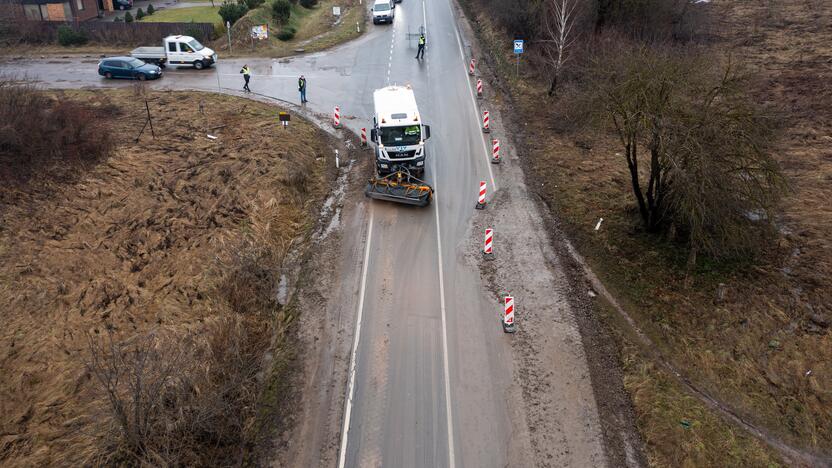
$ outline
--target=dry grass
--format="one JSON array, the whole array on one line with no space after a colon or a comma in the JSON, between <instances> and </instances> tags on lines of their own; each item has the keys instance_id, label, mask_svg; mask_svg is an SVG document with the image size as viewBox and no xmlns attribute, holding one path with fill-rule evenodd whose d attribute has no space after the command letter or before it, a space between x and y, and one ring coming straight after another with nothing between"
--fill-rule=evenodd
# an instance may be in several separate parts
<instances>
[{"instance_id":1,"label":"dry grass","mask_svg":"<svg viewBox=\"0 0 832 468\"><path fill-rule=\"evenodd\" d=\"M250 12L233 26L233 47L231 56L283 57L297 54L296 50L302 49L306 53L315 52L332 47L357 37L365 31L366 4L359 4L357 0L349 0L345 2L335 2L331 0L323 0L314 9L306 9L298 5L293 6L292 15L287 25L295 28L297 32L292 40L286 41L277 40L277 34L281 26L274 24L269 1L262 7ZM270 37L268 41L260 43L252 43L246 34L250 27L258 24L270 24ZM228 50L227 39L223 37L215 41L216 49L224 52ZM332 6L341 6L341 18L336 25L332 12ZM357 22L360 26L360 33L356 26Z\"/></svg>"},{"instance_id":2,"label":"dry grass","mask_svg":"<svg viewBox=\"0 0 832 468\"><path fill-rule=\"evenodd\" d=\"M732 52L755 70L763 85L754 91L761 99L782 109L786 134L777 155L793 188L777 221L781 235L775 247L753 258L720 263L703 261L689 279L684 268L685 252L674 244L659 242L641 232L621 151L613 138L591 134L563 136L545 108L557 105L545 97L545 81L532 74L511 83L514 115L522 116L517 123L530 185L555 210L588 262L662 350L693 381L733 407L748 420L767 428L794 445L829 454L832 448L832 332L811 321L811 313L832 317L832 289L827 284L832 271L832 212L827 201L832 195L832 160L828 149L832 139L832 68L832 5L828 2L739 0L715 2L719 23L717 48ZM627 377L652 459L660 466L758 466L767 464L767 451L757 451L727 424L700 408L696 414L711 421L698 438L676 428L680 408L691 408L690 398L677 390L668 390L668 378L637 357L627 365ZM480 18L480 33L487 44L498 44L502 36L489 29L485 18ZM495 56L498 70L506 72L504 63L510 64L510 51ZM716 299L719 283L724 284L725 300ZM776 6L772 19L764 12L767 3ZM604 219L600 231L593 230L600 217ZM687 448L674 456L675 446Z\"/></svg>"},{"instance_id":3,"label":"dry grass","mask_svg":"<svg viewBox=\"0 0 832 468\"><path fill-rule=\"evenodd\" d=\"M0 309L6 311L0 338L0 415L0 460L4 465L37 466L57 464L80 465L98 460L105 441L92 423L100 413L95 381L85 367L90 352L85 336L111 330L118 342L145 335L149 330L171 339L193 336L209 341L212 327L232 313L270 323L267 342L280 351L280 308L274 304L272 286L286 251L309 229L332 172L318 155L329 154L328 139L315 127L299 119L287 132L276 125L277 108L229 97L188 93L149 93L156 139L145 133L138 145L132 142L143 122L144 101L130 89L117 91L71 92L57 95L60 100L81 100L95 107L123 109L112 121L119 145L111 157L81 172L74 183L33 180L21 188L0 187L4 202L0 235ZM206 138L207 132L219 137L216 141Z\"/></svg>"}]
</instances>

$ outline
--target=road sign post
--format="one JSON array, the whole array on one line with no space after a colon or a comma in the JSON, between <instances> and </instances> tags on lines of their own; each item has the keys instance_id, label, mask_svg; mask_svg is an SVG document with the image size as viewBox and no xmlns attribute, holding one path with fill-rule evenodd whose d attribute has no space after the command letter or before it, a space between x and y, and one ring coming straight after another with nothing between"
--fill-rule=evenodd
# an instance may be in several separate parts
<instances>
[{"instance_id":1,"label":"road sign post","mask_svg":"<svg viewBox=\"0 0 832 468\"><path fill-rule=\"evenodd\" d=\"M519 74L519 70L520 56L524 51L524 40L520 39L515 39L513 42L514 53L516 57L516 76L520 75Z\"/></svg>"}]
</instances>

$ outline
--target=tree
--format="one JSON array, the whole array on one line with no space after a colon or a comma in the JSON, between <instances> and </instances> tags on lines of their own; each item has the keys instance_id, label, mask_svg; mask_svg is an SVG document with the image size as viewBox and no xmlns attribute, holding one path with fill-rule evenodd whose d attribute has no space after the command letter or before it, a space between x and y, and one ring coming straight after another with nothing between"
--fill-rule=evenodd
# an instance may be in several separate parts
<instances>
[{"instance_id":1,"label":"tree","mask_svg":"<svg viewBox=\"0 0 832 468\"><path fill-rule=\"evenodd\" d=\"M137 10L136 19L139 20L140 20L145 17L145 15L144 11L140 8Z\"/></svg>"},{"instance_id":2,"label":"tree","mask_svg":"<svg viewBox=\"0 0 832 468\"><path fill-rule=\"evenodd\" d=\"M772 211L787 185L777 163L768 153L775 136L773 122L747 93L748 82L729 62L724 66L712 57L688 52L682 48L640 45L616 47L606 44L584 72L582 90L592 97L582 103L596 110L603 127L612 129L619 138L642 224L648 232L668 231L683 235L689 244L689 266L693 266L700 251L716 256L735 254L753 249L762 237L761 221L772 220Z\"/></svg>"},{"instance_id":3,"label":"tree","mask_svg":"<svg viewBox=\"0 0 832 468\"><path fill-rule=\"evenodd\" d=\"M149 4L147 10L147 15L152 15L155 11L155 9L152 4Z\"/></svg>"},{"instance_id":4,"label":"tree","mask_svg":"<svg viewBox=\"0 0 832 468\"><path fill-rule=\"evenodd\" d=\"M134 19L131 13L129 11L125 13L124 20L127 23L131 23L135 20Z\"/></svg>"},{"instance_id":5,"label":"tree","mask_svg":"<svg viewBox=\"0 0 832 468\"><path fill-rule=\"evenodd\" d=\"M544 12L543 31L544 40L540 41L544 44L543 51L546 64L551 71L551 79L548 93L551 97L557 92L557 88L564 65L569 60L569 53L577 38L577 33L574 28L577 18L577 10L578 0L550 0L547 4L549 10Z\"/></svg>"},{"instance_id":6,"label":"tree","mask_svg":"<svg viewBox=\"0 0 832 468\"><path fill-rule=\"evenodd\" d=\"M245 4L235 3L227 1L224 1L218 12L218 14L222 17L224 22L234 24L248 12L248 8Z\"/></svg>"}]
</instances>

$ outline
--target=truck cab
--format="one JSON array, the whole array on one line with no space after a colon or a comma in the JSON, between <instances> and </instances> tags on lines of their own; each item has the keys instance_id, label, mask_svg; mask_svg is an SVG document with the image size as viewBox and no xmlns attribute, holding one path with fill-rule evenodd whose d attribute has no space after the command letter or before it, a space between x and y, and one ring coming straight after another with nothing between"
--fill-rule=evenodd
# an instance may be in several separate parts
<instances>
[{"instance_id":1,"label":"truck cab","mask_svg":"<svg viewBox=\"0 0 832 468\"><path fill-rule=\"evenodd\" d=\"M424 124L419 113L413 90L408 86L390 86L374 91L374 120L370 138L376 144L376 169L379 174L387 174L403 168L418 177L422 177L424 173L426 157L425 141L430 137L430 126Z\"/></svg>"}]
</instances>

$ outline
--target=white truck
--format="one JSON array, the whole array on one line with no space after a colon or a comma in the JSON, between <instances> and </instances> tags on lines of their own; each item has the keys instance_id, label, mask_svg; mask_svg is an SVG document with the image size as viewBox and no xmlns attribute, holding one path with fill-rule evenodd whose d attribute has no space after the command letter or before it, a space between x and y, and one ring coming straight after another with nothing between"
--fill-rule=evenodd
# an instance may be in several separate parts
<instances>
[{"instance_id":1,"label":"white truck","mask_svg":"<svg viewBox=\"0 0 832 468\"><path fill-rule=\"evenodd\" d=\"M168 64L173 65L191 65L198 70L209 67L218 61L218 56L213 50L204 46L192 36L176 35L163 38L163 47L139 47L131 51L130 55L135 58L164 67Z\"/></svg>"},{"instance_id":2,"label":"white truck","mask_svg":"<svg viewBox=\"0 0 832 468\"><path fill-rule=\"evenodd\" d=\"M374 91L374 117L371 138L376 146L376 169L379 174L387 174L403 169L421 178L424 174L426 155L425 142L430 136L430 126L424 124L418 109L414 93L410 86L389 86Z\"/></svg>"}]
</instances>

